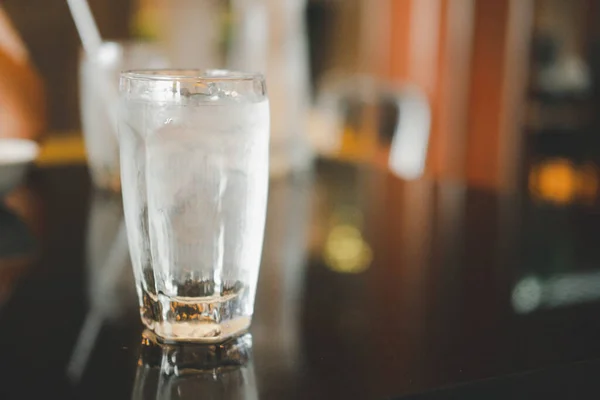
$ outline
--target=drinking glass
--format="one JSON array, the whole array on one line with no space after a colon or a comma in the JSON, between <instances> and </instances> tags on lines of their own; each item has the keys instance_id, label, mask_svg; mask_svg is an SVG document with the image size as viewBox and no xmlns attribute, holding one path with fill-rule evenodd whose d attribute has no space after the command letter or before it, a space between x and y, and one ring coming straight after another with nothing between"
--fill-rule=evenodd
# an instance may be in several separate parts
<instances>
[{"instance_id":1,"label":"drinking glass","mask_svg":"<svg viewBox=\"0 0 600 400\"><path fill-rule=\"evenodd\" d=\"M82 52L80 58L80 108L82 125L88 162L92 179L96 187L118 192L120 188L118 142L116 132L116 115L117 97L120 71L138 68L164 68L168 66L168 60L161 47L153 43L129 41L131 42L103 42L96 52L91 55Z\"/></svg>"},{"instance_id":2,"label":"drinking glass","mask_svg":"<svg viewBox=\"0 0 600 400\"><path fill-rule=\"evenodd\" d=\"M247 331L251 321L263 240L268 183L269 107L264 79L261 75L219 70L141 70L121 73L119 131L124 207L128 238L143 323L159 337L167 341L194 341L214 343Z\"/></svg>"}]
</instances>

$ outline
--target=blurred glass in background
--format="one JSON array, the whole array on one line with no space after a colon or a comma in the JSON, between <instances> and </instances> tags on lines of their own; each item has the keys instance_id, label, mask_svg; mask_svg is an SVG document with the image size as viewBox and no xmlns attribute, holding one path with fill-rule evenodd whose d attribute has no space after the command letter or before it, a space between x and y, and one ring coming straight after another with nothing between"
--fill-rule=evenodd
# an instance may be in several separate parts
<instances>
[{"instance_id":1,"label":"blurred glass in background","mask_svg":"<svg viewBox=\"0 0 600 400\"><path fill-rule=\"evenodd\" d=\"M305 19L306 0L232 0L231 7L232 18L230 44L227 63L230 69L257 71L264 73L267 79L271 111L271 148L270 171L272 177L283 176L289 172L305 170L309 167L312 157L307 138L307 127L306 122L309 104L309 63Z\"/></svg>"},{"instance_id":2,"label":"blurred glass in background","mask_svg":"<svg viewBox=\"0 0 600 400\"><path fill-rule=\"evenodd\" d=\"M139 41L128 42L104 42L93 56L88 56L82 50L79 69L80 107L83 135L85 139L86 152L92 180L97 187L115 191L120 190L120 168L117 134L117 117L119 74L122 70L149 68L166 68L169 64L166 54L158 45Z\"/></svg>"}]
</instances>

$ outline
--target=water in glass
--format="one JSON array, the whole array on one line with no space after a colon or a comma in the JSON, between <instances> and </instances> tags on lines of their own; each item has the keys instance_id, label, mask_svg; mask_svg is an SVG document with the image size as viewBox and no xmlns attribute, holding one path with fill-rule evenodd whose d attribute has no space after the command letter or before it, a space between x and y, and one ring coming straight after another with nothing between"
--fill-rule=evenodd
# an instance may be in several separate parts
<instances>
[{"instance_id":1,"label":"water in glass","mask_svg":"<svg viewBox=\"0 0 600 400\"><path fill-rule=\"evenodd\" d=\"M268 178L269 105L265 95L243 95L235 90L235 82L226 80L206 83L200 91L179 86L164 96L164 82L158 82L140 95L123 96L124 87L123 80L121 86L122 98L120 132L121 164L125 215L143 323L163 339L218 342L247 330L251 321L263 239ZM144 95L158 93L153 100Z\"/></svg>"}]
</instances>

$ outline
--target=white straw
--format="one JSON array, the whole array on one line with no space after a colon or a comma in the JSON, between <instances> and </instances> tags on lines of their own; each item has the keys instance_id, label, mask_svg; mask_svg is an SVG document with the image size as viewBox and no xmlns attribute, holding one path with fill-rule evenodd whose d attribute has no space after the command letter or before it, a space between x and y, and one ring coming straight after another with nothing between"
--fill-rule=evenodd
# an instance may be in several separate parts
<instances>
[{"instance_id":1,"label":"white straw","mask_svg":"<svg viewBox=\"0 0 600 400\"><path fill-rule=\"evenodd\" d=\"M102 39L87 0L67 0L68 4L78 32L85 52L90 60L94 60L102 44ZM101 70L98 76L100 80L98 88L101 98L108 111L109 117L109 123L112 128L112 132L116 135L118 131L117 128L117 121L116 110L113 106L118 96L108 76L106 76L106 72Z\"/></svg>"},{"instance_id":2,"label":"white straw","mask_svg":"<svg viewBox=\"0 0 600 400\"><path fill-rule=\"evenodd\" d=\"M69 7L77 29L85 51L89 55L95 54L101 45L102 41L98 28L91 12L89 5L86 0L67 0Z\"/></svg>"}]
</instances>

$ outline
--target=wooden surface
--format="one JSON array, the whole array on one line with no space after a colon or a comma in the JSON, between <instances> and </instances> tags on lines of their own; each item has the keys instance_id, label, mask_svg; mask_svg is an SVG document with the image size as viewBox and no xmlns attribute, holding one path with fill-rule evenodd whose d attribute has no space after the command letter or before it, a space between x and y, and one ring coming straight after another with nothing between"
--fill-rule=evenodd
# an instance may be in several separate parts
<instances>
[{"instance_id":1,"label":"wooden surface","mask_svg":"<svg viewBox=\"0 0 600 400\"><path fill-rule=\"evenodd\" d=\"M600 233L598 206L552 205L449 182L403 182L388 174L351 165L319 161L314 174L271 182L266 234L253 326L253 358L244 368L244 380L230 379L218 373L208 381L193 373L162 382L195 390L179 393L182 400L213 390L233 388L251 399L384 399L506 375L485 392L486 385L432 392L427 398L460 398L461 393L480 393L478 398L495 399L498 393L508 393L506 398L540 398L517 391L530 386L514 383L517 375L533 370L539 372L516 380L552 389L558 380L555 371L570 371L570 363L600 358L600 301L594 290L600 258L595 239ZM88 174L83 165L54 165L33 170L28 187L12 197L11 207L1 209L0 248L12 255L17 250L25 262L18 265L0 262L5 279L0 287L0 342L7 344L0 359L0 372L7 385L0 385L0 397L7 400L52 397L66 399L131 399L134 388L143 388L148 399L156 399L157 389L148 377L160 371L138 358L142 347L141 326L130 265L121 265L119 279L103 287L104 260L122 216L120 197L90 190ZM86 352L77 351L85 320L98 306L107 307ZM597 362L574 367L579 384L588 387L596 381ZM523 293L532 277L547 290L541 299ZM546 298L552 287L563 287L567 292ZM14 215L30 216L21 223ZM563 383L571 374L560 372ZM75 375L70 366L77 359Z\"/></svg>"}]
</instances>

